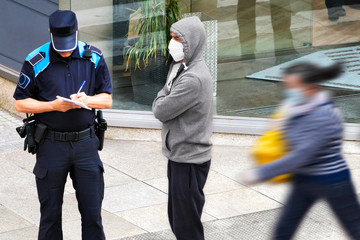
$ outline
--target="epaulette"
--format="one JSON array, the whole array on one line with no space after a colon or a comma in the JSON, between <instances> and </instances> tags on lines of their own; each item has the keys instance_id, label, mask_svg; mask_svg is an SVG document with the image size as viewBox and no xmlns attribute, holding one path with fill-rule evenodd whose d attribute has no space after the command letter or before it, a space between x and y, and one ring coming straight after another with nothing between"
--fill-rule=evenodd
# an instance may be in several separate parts
<instances>
[{"instance_id":1,"label":"epaulette","mask_svg":"<svg viewBox=\"0 0 360 240\"><path fill-rule=\"evenodd\" d=\"M36 49L29 54L28 55L25 60L28 61L33 68L35 76L35 78L38 74L46 69L50 62L49 55L50 42L47 43Z\"/></svg>"},{"instance_id":2,"label":"epaulette","mask_svg":"<svg viewBox=\"0 0 360 240\"><path fill-rule=\"evenodd\" d=\"M38 63L43 59L45 58L45 54L44 52L40 52L38 53L30 59L27 61L33 66L34 66Z\"/></svg>"},{"instance_id":3,"label":"epaulette","mask_svg":"<svg viewBox=\"0 0 360 240\"><path fill-rule=\"evenodd\" d=\"M95 47L90 45L88 48L93 52L97 53L99 56L102 56L102 51L99 49Z\"/></svg>"},{"instance_id":4,"label":"epaulette","mask_svg":"<svg viewBox=\"0 0 360 240\"><path fill-rule=\"evenodd\" d=\"M97 66L102 56L102 52L98 49L95 47L88 45L84 42L82 41L78 41L79 56L84 57L85 48L86 49L90 49L91 51L91 55L90 60L95 64L95 68L97 68Z\"/></svg>"}]
</instances>

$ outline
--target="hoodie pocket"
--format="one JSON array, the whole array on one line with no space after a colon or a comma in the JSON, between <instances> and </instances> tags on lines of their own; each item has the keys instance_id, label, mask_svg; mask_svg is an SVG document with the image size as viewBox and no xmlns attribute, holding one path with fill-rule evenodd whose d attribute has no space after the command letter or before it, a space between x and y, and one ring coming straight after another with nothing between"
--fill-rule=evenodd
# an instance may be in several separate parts
<instances>
[{"instance_id":1,"label":"hoodie pocket","mask_svg":"<svg viewBox=\"0 0 360 240\"><path fill-rule=\"evenodd\" d=\"M170 148L168 140L169 138L170 131L168 130L165 135L164 140L164 144L167 150L170 151L171 151Z\"/></svg>"}]
</instances>

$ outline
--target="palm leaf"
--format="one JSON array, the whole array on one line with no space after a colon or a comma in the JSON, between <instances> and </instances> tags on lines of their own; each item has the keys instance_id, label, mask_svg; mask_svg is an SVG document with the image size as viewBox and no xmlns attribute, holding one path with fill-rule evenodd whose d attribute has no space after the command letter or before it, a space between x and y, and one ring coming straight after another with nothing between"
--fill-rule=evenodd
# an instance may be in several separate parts
<instances>
[{"instance_id":1,"label":"palm leaf","mask_svg":"<svg viewBox=\"0 0 360 240\"><path fill-rule=\"evenodd\" d=\"M170 28L172 24L182 18L182 14L178 5L179 0L146 0L141 2L140 6L137 10L132 10L134 13L130 19L139 18L135 24L129 31L138 35L139 36L137 41L126 53L126 70L131 69L133 61L135 70L136 69L141 67L141 63L143 63L144 67L148 66L155 57L159 54L163 55L167 58L169 54L167 48L169 42L171 38L170 32Z\"/></svg>"}]
</instances>

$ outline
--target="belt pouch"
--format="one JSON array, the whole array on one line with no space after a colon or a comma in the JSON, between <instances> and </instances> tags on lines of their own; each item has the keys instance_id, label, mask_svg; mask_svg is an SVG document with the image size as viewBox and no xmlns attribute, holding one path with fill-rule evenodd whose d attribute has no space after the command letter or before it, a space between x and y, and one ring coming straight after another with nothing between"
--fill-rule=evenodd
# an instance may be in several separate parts
<instances>
[{"instance_id":1,"label":"belt pouch","mask_svg":"<svg viewBox=\"0 0 360 240\"><path fill-rule=\"evenodd\" d=\"M46 137L47 131L47 126L41 123L37 124L35 132L35 136L34 138L37 143L42 144L44 141Z\"/></svg>"}]
</instances>

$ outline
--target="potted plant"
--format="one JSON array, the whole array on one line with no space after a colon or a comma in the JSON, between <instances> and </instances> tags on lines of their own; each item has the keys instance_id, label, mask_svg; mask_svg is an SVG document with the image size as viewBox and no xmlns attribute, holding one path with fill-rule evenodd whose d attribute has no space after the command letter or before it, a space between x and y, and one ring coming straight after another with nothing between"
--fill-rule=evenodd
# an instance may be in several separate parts
<instances>
[{"instance_id":1,"label":"potted plant","mask_svg":"<svg viewBox=\"0 0 360 240\"><path fill-rule=\"evenodd\" d=\"M170 33L170 28L173 23L181 19L182 15L178 3L181 0L146 0L139 3L140 7L135 11L131 18L137 20L129 32L137 33L138 37L134 45L129 48L126 53L126 70L131 70L131 76L134 95L134 101L142 104L151 105L158 91L160 91L166 81L167 75L169 68L170 60L169 62L168 44L171 38Z\"/></svg>"}]
</instances>

